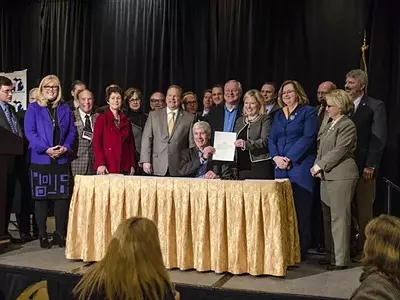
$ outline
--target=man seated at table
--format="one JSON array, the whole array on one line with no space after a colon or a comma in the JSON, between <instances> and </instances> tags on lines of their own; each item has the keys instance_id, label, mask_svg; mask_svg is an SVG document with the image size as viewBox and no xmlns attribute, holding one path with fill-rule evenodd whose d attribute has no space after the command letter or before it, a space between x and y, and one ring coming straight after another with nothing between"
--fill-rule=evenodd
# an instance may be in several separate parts
<instances>
[{"instance_id":1,"label":"man seated at table","mask_svg":"<svg viewBox=\"0 0 400 300\"><path fill-rule=\"evenodd\" d=\"M212 156L216 149L209 145L209 141L211 136L211 126L206 122L200 121L193 124L193 133L195 146L187 149L182 150L180 157L180 164L179 173L181 176L201 178L212 179L232 179L232 172L228 165L222 164L213 164L212 160Z\"/></svg>"}]
</instances>

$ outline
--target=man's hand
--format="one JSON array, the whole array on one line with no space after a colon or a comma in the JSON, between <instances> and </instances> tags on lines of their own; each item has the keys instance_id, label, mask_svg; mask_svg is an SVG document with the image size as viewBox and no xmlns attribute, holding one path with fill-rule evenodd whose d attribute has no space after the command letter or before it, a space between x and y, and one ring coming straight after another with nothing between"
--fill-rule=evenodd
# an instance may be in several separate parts
<instances>
[{"instance_id":1,"label":"man's hand","mask_svg":"<svg viewBox=\"0 0 400 300\"><path fill-rule=\"evenodd\" d=\"M146 174L151 174L153 172L152 168L152 164L150 163L143 163L143 169Z\"/></svg>"},{"instance_id":2,"label":"man's hand","mask_svg":"<svg viewBox=\"0 0 400 300\"><path fill-rule=\"evenodd\" d=\"M371 180L374 176L375 170L374 168L366 167L365 167L363 171L363 176L364 180Z\"/></svg>"},{"instance_id":3,"label":"man's hand","mask_svg":"<svg viewBox=\"0 0 400 300\"><path fill-rule=\"evenodd\" d=\"M208 159L209 156L215 153L215 148L211 146L208 146L204 148L202 152L203 154L203 158Z\"/></svg>"},{"instance_id":4,"label":"man's hand","mask_svg":"<svg viewBox=\"0 0 400 300\"><path fill-rule=\"evenodd\" d=\"M214 173L214 172L210 170L210 171L207 172L204 176L205 179L217 179L220 177Z\"/></svg>"}]
</instances>

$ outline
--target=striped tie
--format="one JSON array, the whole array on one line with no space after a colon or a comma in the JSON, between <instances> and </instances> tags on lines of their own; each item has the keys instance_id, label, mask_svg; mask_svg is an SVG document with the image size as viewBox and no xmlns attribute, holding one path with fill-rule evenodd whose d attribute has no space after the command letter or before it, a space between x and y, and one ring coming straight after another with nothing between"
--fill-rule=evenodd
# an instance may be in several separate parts
<instances>
[{"instance_id":1,"label":"striped tie","mask_svg":"<svg viewBox=\"0 0 400 300\"><path fill-rule=\"evenodd\" d=\"M10 112L10 111L7 105L5 107L5 114L9 124L12 132L17 135L18 135L18 130L14 122L14 119Z\"/></svg>"}]
</instances>

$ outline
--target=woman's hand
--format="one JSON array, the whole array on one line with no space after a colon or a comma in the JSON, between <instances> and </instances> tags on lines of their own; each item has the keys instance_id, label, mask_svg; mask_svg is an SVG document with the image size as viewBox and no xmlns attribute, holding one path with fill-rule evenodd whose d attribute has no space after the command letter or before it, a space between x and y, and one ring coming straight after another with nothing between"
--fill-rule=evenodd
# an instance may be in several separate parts
<instances>
[{"instance_id":1,"label":"woman's hand","mask_svg":"<svg viewBox=\"0 0 400 300\"><path fill-rule=\"evenodd\" d=\"M57 145L58 146L51 147L46 150L46 154L50 156L51 158L55 159L59 157L66 152L67 152L67 148L63 146Z\"/></svg>"},{"instance_id":2,"label":"woman's hand","mask_svg":"<svg viewBox=\"0 0 400 300\"><path fill-rule=\"evenodd\" d=\"M130 175L134 175L135 173L135 168L133 167L131 167L130 171Z\"/></svg>"},{"instance_id":3,"label":"woman's hand","mask_svg":"<svg viewBox=\"0 0 400 300\"><path fill-rule=\"evenodd\" d=\"M286 169L288 168L291 160L286 157L279 156L275 156L273 159L273 160L279 169Z\"/></svg>"},{"instance_id":4,"label":"woman's hand","mask_svg":"<svg viewBox=\"0 0 400 300\"><path fill-rule=\"evenodd\" d=\"M104 175L109 173L106 167L107 166L102 165L101 167L100 165L97 169L97 175Z\"/></svg>"},{"instance_id":5,"label":"woman's hand","mask_svg":"<svg viewBox=\"0 0 400 300\"><path fill-rule=\"evenodd\" d=\"M180 297L180 293L177 291L175 291L175 297L174 295L175 300L180 300L181 298Z\"/></svg>"},{"instance_id":6,"label":"woman's hand","mask_svg":"<svg viewBox=\"0 0 400 300\"><path fill-rule=\"evenodd\" d=\"M236 145L234 146L240 148L245 149L245 147L246 141L242 139L237 139L239 140L236 140L234 144Z\"/></svg>"}]
</instances>

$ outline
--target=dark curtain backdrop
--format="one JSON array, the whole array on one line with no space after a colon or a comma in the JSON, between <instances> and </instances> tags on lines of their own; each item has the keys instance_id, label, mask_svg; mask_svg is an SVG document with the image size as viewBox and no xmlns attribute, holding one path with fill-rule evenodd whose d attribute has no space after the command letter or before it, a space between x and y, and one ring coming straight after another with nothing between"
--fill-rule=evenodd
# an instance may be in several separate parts
<instances>
[{"instance_id":1,"label":"dark curtain backdrop","mask_svg":"<svg viewBox=\"0 0 400 300\"><path fill-rule=\"evenodd\" d=\"M119 84L122 88L137 87L144 93L146 111L150 94L157 90L165 91L170 84L179 84L185 91L194 90L201 100L203 91L216 83L223 84L226 80L234 78L242 82L244 90L258 88L266 81L274 81L278 86L284 79L295 79L301 82L314 104L317 85L323 80L332 80L342 89L346 72L360 66L360 50L364 29L367 29L369 74L370 80L369 95L385 102L388 114L389 138L381 173L399 184L400 128L399 119L400 77L400 19L396 15L397 8L395 0L298 0L137 0L133 1L111 0L15 0L0 2L0 71L9 71L27 68L29 88L37 85L43 76L53 73L60 77L64 90L64 99L69 100L69 88L72 81L78 79L85 81L94 93L98 105L104 104L104 88L111 83Z\"/></svg>"}]
</instances>

